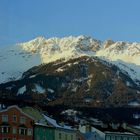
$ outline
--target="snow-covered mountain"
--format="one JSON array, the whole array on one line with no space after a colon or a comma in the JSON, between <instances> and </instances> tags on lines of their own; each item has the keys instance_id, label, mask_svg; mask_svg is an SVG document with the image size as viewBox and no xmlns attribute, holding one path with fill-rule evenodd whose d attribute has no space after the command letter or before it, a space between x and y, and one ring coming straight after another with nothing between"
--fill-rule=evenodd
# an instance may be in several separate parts
<instances>
[{"instance_id":1,"label":"snow-covered mountain","mask_svg":"<svg viewBox=\"0 0 140 140\"><path fill-rule=\"evenodd\" d=\"M117 65L121 69L127 72L130 76L130 77L136 81L136 79L140 80L140 73L139 75L140 69L140 43L138 43L134 42L134 43L118 41L119 42L115 42L111 40L108 40L103 43L103 48L99 50L95 55L101 58L111 62L112 63Z\"/></svg>"},{"instance_id":2,"label":"snow-covered mountain","mask_svg":"<svg viewBox=\"0 0 140 140\"><path fill-rule=\"evenodd\" d=\"M20 78L24 72L28 70L30 68L37 65L47 63L58 60L59 59L64 59L64 61L66 61L72 58L75 58L86 55L87 56L96 56L100 58L115 64L124 71L128 73L134 81L140 80L140 43L135 43L123 42L121 41L117 42L110 40L105 41L103 42L99 40L94 39L90 37L81 35L81 36L76 37L72 36L61 38L54 38L46 39L43 37L39 37L35 39L28 42L23 43L19 43L10 47L0 48L0 83L2 83Z\"/></svg>"},{"instance_id":3,"label":"snow-covered mountain","mask_svg":"<svg viewBox=\"0 0 140 140\"><path fill-rule=\"evenodd\" d=\"M1 48L0 51L0 83L4 83L8 81L15 80L21 77L22 73L30 68L30 67L41 64L40 55L38 53L34 53L34 54L23 50L20 46L16 45L14 46L5 48Z\"/></svg>"},{"instance_id":4,"label":"snow-covered mountain","mask_svg":"<svg viewBox=\"0 0 140 140\"><path fill-rule=\"evenodd\" d=\"M84 36L80 36L76 37L70 36L71 37L57 38L51 38L47 40L43 37L39 37L35 39L28 42L22 43L18 45L24 50L28 52L37 53L39 52L42 63L46 63L54 61L59 59L63 59L63 58L67 60L73 57L78 57L82 55L94 55L96 51L97 51L100 49L101 45L101 41L96 40L91 38L91 37Z\"/></svg>"}]
</instances>

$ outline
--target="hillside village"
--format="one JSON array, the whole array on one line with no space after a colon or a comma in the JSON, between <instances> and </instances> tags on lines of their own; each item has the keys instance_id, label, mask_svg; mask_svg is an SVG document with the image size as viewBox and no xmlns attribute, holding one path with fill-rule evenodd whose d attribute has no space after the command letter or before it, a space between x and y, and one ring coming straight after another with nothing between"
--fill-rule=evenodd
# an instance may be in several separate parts
<instances>
[{"instance_id":1,"label":"hillside village","mask_svg":"<svg viewBox=\"0 0 140 140\"><path fill-rule=\"evenodd\" d=\"M78 112L71 109L66 110L61 113L67 115L67 117L72 118L74 117L73 125L68 125L71 123L64 121L58 122L50 116L45 112L36 107L35 108L27 106L21 108L16 105L11 105L13 106L6 107L3 105L1 105L0 116L0 139L3 140L57 140L140 140L140 128L135 126L127 125L129 124L125 123L122 124L114 122L110 123L106 123L101 121L96 118L88 119L90 118L78 118L76 114L78 113Z\"/></svg>"}]
</instances>

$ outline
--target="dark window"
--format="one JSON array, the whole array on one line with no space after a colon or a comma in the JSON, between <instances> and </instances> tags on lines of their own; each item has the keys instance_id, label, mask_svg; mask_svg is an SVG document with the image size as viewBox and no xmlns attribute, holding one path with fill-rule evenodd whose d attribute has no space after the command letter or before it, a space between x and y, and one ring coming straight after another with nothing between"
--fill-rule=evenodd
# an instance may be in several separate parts
<instances>
[{"instance_id":1,"label":"dark window","mask_svg":"<svg viewBox=\"0 0 140 140\"><path fill-rule=\"evenodd\" d=\"M65 140L67 140L67 134L65 134Z\"/></svg>"},{"instance_id":2,"label":"dark window","mask_svg":"<svg viewBox=\"0 0 140 140\"><path fill-rule=\"evenodd\" d=\"M2 140L10 140L10 138L2 138Z\"/></svg>"},{"instance_id":3,"label":"dark window","mask_svg":"<svg viewBox=\"0 0 140 140\"><path fill-rule=\"evenodd\" d=\"M17 122L17 116L15 115L13 115L13 122Z\"/></svg>"},{"instance_id":4,"label":"dark window","mask_svg":"<svg viewBox=\"0 0 140 140\"><path fill-rule=\"evenodd\" d=\"M27 129L25 128L19 128L19 134L22 135L27 135Z\"/></svg>"},{"instance_id":5,"label":"dark window","mask_svg":"<svg viewBox=\"0 0 140 140\"><path fill-rule=\"evenodd\" d=\"M59 139L61 139L61 133L59 133Z\"/></svg>"},{"instance_id":6,"label":"dark window","mask_svg":"<svg viewBox=\"0 0 140 140\"><path fill-rule=\"evenodd\" d=\"M71 135L71 140L73 140L73 135Z\"/></svg>"},{"instance_id":7,"label":"dark window","mask_svg":"<svg viewBox=\"0 0 140 140\"><path fill-rule=\"evenodd\" d=\"M1 132L4 133L9 133L10 131L10 127L4 126L2 127L1 128Z\"/></svg>"}]
</instances>

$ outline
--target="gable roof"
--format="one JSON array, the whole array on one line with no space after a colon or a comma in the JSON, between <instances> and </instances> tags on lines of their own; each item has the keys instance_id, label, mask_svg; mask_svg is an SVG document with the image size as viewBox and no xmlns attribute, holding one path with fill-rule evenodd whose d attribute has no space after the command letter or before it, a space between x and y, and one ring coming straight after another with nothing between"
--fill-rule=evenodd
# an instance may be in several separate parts
<instances>
[{"instance_id":1,"label":"gable roof","mask_svg":"<svg viewBox=\"0 0 140 140\"><path fill-rule=\"evenodd\" d=\"M28 107L23 107L22 110L24 112L35 119L36 122L41 122L39 121L44 122L44 120L45 120L43 115L42 114L38 109L31 107L26 106Z\"/></svg>"},{"instance_id":2,"label":"gable roof","mask_svg":"<svg viewBox=\"0 0 140 140\"><path fill-rule=\"evenodd\" d=\"M21 110L18 106L14 105L11 105L13 106L10 106L5 109L0 110L0 113L6 112L13 108L17 109L20 113L33 120L34 120L36 119L26 113L22 111L22 108Z\"/></svg>"}]
</instances>

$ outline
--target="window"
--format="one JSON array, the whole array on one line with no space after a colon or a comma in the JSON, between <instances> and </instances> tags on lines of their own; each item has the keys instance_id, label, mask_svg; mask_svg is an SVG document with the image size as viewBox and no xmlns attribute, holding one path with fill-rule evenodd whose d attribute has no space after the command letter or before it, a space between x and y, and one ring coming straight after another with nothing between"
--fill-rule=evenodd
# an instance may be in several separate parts
<instances>
[{"instance_id":1,"label":"window","mask_svg":"<svg viewBox=\"0 0 140 140\"><path fill-rule=\"evenodd\" d=\"M115 136L111 136L111 140L115 140Z\"/></svg>"},{"instance_id":2,"label":"window","mask_svg":"<svg viewBox=\"0 0 140 140\"><path fill-rule=\"evenodd\" d=\"M2 140L10 140L10 138L2 138Z\"/></svg>"},{"instance_id":3,"label":"window","mask_svg":"<svg viewBox=\"0 0 140 140\"><path fill-rule=\"evenodd\" d=\"M13 115L13 122L17 122L17 116L15 115Z\"/></svg>"},{"instance_id":4,"label":"window","mask_svg":"<svg viewBox=\"0 0 140 140\"><path fill-rule=\"evenodd\" d=\"M127 137L123 137L123 140L127 140Z\"/></svg>"},{"instance_id":5,"label":"window","mask_svg":"<svg viewBox=\"0 0 140 140\"><path fill-rule=\"evenodd\" d=\"M136 137L134 137L134 140L138 140L138 138Z\"/></svg>"},{"instance_id":6,"label":"window","mask_svg":"<svg viewBox=\"0 0 140 140\"><path fill-rule=\"evenodd\" d=\"M71 140L73 140L73 135L71 135Z\"/></svg>"},{"instance_id":7,"label":"window","mask_svg":"<svg viewBox=\"0 0 140 140\"><path fill-rule=\"evenodd\" d=\"M110 136L106 136L106 140L110 140Z\"/></svg>"},{"instance_id":8,"label":"window","mask_svg":"<svg viewBox=\"0 0 140 140\"><path fill-rule=\"evenodd\" d=\"M2 122L8 122L8 115L2 115Z\"/></svg>"},{"instance_id":9,"label":"window","mask_svg":"<svg viewBox=\"0 0 140 140\"><path fill-rule=\"evenodd\" d=\"M25 124L26 122L26 118L22 116L21 118L20 116L20 122L21 124Z\"/></svg>"},{"instance_id":10,"label":"window","mask_svg":"<svg viewBox=\"0 0 140 140\"><path fill-rule=\"evenodd\" d=\"M121 137L119 136L116 137L117 140L121 140Z\"/></svg>"},{"instance_id":11,"label":"window","mask_svg":"<svg viewBox=\"0 0 140 140\"><path fill-rule=\"evenodd\" d=\"M61 133L59 133L59 139L61 139Z\"/></svg>"},{"instance_id":12,"label":"window","mask_svg":"<svg viewBox=\"0 0 140 140\"><path fill-rule=\"evenodd\" d=\"M133 137L129 137L129 140L133 140Z\"/></svg>"},{"instance_id":13,"label":"window","mask_svg":"<svg viewBox=\"0 0 140 140\"><path fill-rule=\"evenodd\" d=\"M67 140L67 134L65 134L65 140Z\"/></svg>"},{"instance_id":14,"label":"window","mask_svg":"<svg viewBox=\"0 0 140 140\"><path fill-rule=\"evenodd\" d=\"M29 128L27 133L29 136L33 136L32 135L33 130L30 128Z\"/></svg>"},{"instance_id":15,"label":"window","mask_svg":"<svg viewBox=\"0 0 140 140\"><path fill-rule=\"evenodd\" d=\"M37 140L40 140L40 136L38 134L37 136Z\"/></svg>"},{"instance_id":16,"label":"window","mask_svg":"<svg viewBox=\"0 0 140 140\"><path fill-rule=\"evenodd\" d=\"M27 133L27 129L25 128L19 128L19 134L22 135L26 135Z\"/></svg>"},{"instance_id":17,"label":"window","mask_svg":"<svg viewBox=\"0 0 140 140\"><path fill-rule=\"evenodd\" d=\"M2 127L1 128L1 132L4 133L9 133L10 131L10 127L4 126Z\"/></svg>"},{"instance_id":18,"label":"window","mask_svg":"<svg viewBox=\"0 0 140 140\"><path fill-rule=\"evenodd\" d=\"M16 138L11 139L14 140L16 140Z\"/></svg>"},{"instance_id":19,"label":"window","mask_svg":"<svg viewBox=\"0 0 140 140\"><path fill-rule=\"evenodd\" d=\"M13 134L16 134L17 132L17 131L16 127L13 127Z\"/></svg>"}]
</instances>

